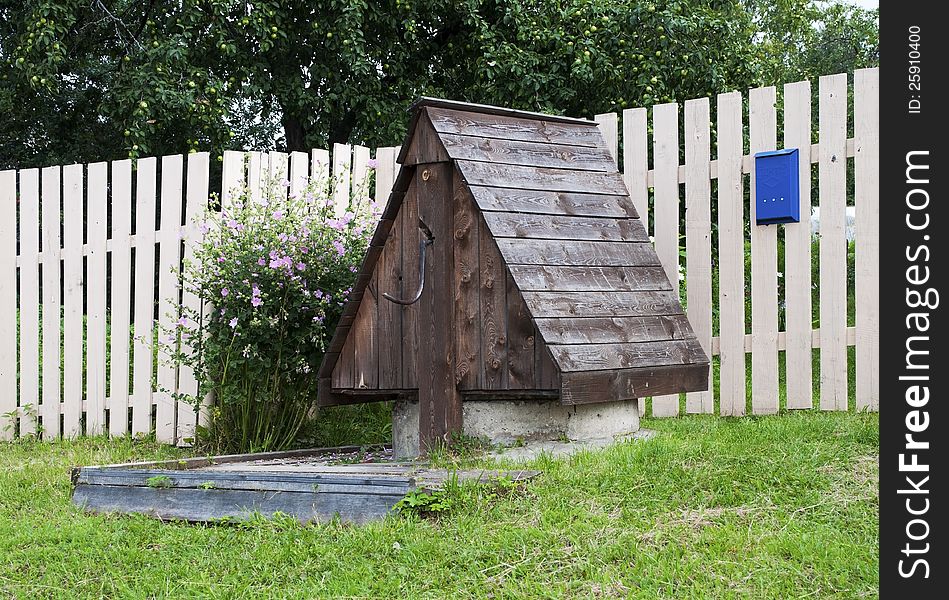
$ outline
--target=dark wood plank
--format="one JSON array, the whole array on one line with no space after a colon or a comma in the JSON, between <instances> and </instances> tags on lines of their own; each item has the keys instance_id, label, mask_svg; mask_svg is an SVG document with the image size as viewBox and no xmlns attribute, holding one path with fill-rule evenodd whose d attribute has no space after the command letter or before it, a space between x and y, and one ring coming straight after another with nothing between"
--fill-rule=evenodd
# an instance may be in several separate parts
<instances>
[{"instance_id":1,"label":"dark wood plank","mask_svg":"<svg viewBox=\"0 0 949 600\"><path fill-rule=\"evenodd\" d=\"M184 470L202 468L210 466L243 462L267 461L291 458L296 459L318 459L324 456L352 453L362 451L381 451L387 447L382 445L362 446L349 445L343 446L268 452L207 456L157 461L143 461L102 465L94 467L77 467L73 469L73 477L74 483L80 471L87 468L94 468L98 470L139 469Z\"/></svg>"},{"instance_id":2,"label":"dark wood plank","mask_svg":"<svg viewBox=\"0 0 949 600\"><path fill-rule=\"evenodd\" d=\"M379 385L380 389L394 389L402 387L402 312L400 306L383 298L381 293L387 293L398 298L404 297L405 293L402 284L402 221L405 214L400 212L396 217L390 230L384 250L376 267L379 279L378 300Z\"/></svg>"},{"instance_id":3,"label":"dark wood plank","mask_svg":"<svg viewBox=\"0 0 949 600\"><path fill-rule=\"evenodd\" d=\"M606 371L588 371L562 374L561 403L569 405L605 402L704 390L708 387L708 364L695 364Z\"/></svg>"},{"instance_id":4,"label":"dark wood plank","mask_svg":"<svg viewBox=\"0 0 949 600\"><path fill-rule=\"evenodd\" d=\"M534 327L535 351L534 361L535 387L542 390L549 389L560 389L560 375L551 355L548 345L544 341L541 333L535 323Z\"/></svg>"},{"instance_id":5,"label":"dark wood plank","mask_svg":"<svg viewBox=\"0 0 949 600\"><path fill-rule=\"evenodd\" d=\"M75 505L93 513L138 513L169 520L175 519L197 522L223 519L246 520L260 514L271 516L278 512L293 516L302 522L326 522L337 516L344 522L361 523L384 518L405 493L394 493L390 495L341 493L312 493L247 490L189 489L110 486L100 485L79 485L74 491L72 500Z\"/></svg>"},{"instance_id":6,"label":"dark wood plank","mask_svg":"<svg viewBox=\"0 0 949 600\"><path fill-rule=\"evenodd\" d=\"M638 215L629 197L610 195L555 192L531 190L518 190L500 187L478 186L471 186L472 193L481 211L505 211L540 214L625 218L630 217L638 218Z\"/></svg>"},{"instance_id":7,"label":"dark wood plank","mask_svg":"<svg viewBox=\"0 0 949 600\"><path fill-rule=\"evenodd\" d=\"M359 389L378 389L379 358L377 321L378 323L377 283L378 271L376 271L372 279L366 288L364 296L360 304L350 336L353 340L354 357L353 378L353 387Z\"/></svg>"},{"instance_id":8,"label":"dark wood plank","mask_svg":"<svg viewBox=\"0 0 949 600\"><path fill-rule=\"evenodd\" d=\"M518 140L576 146L595 147L604 145L602 136L597 128L586 123L559 123L556 116L539 116L539 118L525 118L517 116L492 115L462 110L454 110L443 108L430 107L425 110L437 132L501 139Z\"/></svg>"},{"instance_id":9,"label":"dark wood plank","mask_svg":"<svg viewBox=\"0 0 949 600\"><path fill-rule=\"evenodd\" d=\"M661 266L649 267L615 267L520 265L511 265L510 270L519 288L524 291L650 291L671 290L672 287Z\"/></svg>"},{"instance_id":10,"label":"dark wood plank","mask_svg":"<svg viewBox=\"0 0 949 600\"><path fill-rule=\"evenodd\" d=\"M640 220L631 218L593 217L530 214L506 212L485 212L484 217L495 238L516 238L609 241L648 242L649 238Z\"/></svg>"},{"instance_id":11,"label":"dark wood plank","mask_svg":"<svg viewBox=\"0 0 949 600\"><path fill-rule=\"evenodd\" d=\"M526 305L523 300L520 292L510 274L506 274L507 330L508 349L507 360L508 382L507 389L525 389L532 388L534 384L534 370L535 346L534 326Z\"/></svg>"},{"instance_id":12,"label":"dark wood plank","mask_svg":"<svg viewBox=\"0 0 949 600\"><path fill-rule=\"evenodd\" d=\"M419 282L418 262L419 260L418 251L419 238L417 185L413 178L406 193L403 205L402 236L402 260L404 267L402 277L402 289L413 295L418 288ZM402 317L402 362L403 388L408 389L418 388L418 319L419 303L399 307Z\"/></svg>"},{"instance_id":13,"label":"dark wood plank","mask_svg":"<svg viewBox=\"0 0 949 600\"><path fill-rule=\"evenodd\" d=\"M550 345L550 350L562 372L605 370L703 363L708 362L699 342L695 339L651 342L596 344Z\"/></svg>"},{"instance_id":14,"label":"dark wood plank","mask_svg":"<svg viewBox=\"0 0 949 600\"><path fill-rule=\"evenodd\" d=\"M273 466L241 470L241 465L213 470L191 470L165 471L153 469L103 469L88 467L80 469L75 484L139 487L158 487L182 489L186 488L336 493L382 494L404 493L413 483L412 474L416 469L409 466L390 468L387 474L364 472L348 473L335 466L327 466L321 473L307 472L274 470Z\"/></svg>"},{"instance_id":15,"label":"dark wood plank","mask_svg":"<svg viewBox=\"0 0 949 600\"><path fill-rule=\"evenodd\" d=\"M594 344L692 339L696 337L685 315L634 317L585 317L563 318L539 318L535 322L543 338L548 344Z\"/></svg>"},{"instance_id":16,"label":"dark wood plank","mask_svg":"<svg viewBox=\"0 0 949 600\"><path fill-rule=\"evenodd\" d=\"M676 292L670 291L654 291L652 292L523 292L524 299L535 319L546 317L566 317L570 318L604 316L653 316L683 314Z\"/></svg>"},{"instance_id":17,"label":"dark wood plank","mask_svg":"<svg viewBox=\"0 0 949 600\"><path fill-rule=\"evenodd\" d=\"M454 263L454 285L453 292L455 320L451 334L454 340L455 382L460 390L479 388L481 369L481 352L479 243L480 233L480 223L473 200L461 177L456 170L453 180L453 203L455 212L453 217Z\"/></svg>"},{"instance_id":18,"label":"dark wood plank","mask_svg":"<svg viewBox=\"0 0 949 600\"><path fill-rule=\"evenodd\" d=\"M443 133L438 136L451 159L469 160L514 165L544 167L605 172L616 171L616 166L608 150L603 146L591 147L571 146L504 139L498 139Z\"/></svg>"},{"instance_id":19,"label":"dark wood plank","mask_svg":"<svg viewBox=\"0 0 949 600\"><path fill-rule=\"evenodd\" d=\"M502 238L495 240L508 265L521 264L567 266L660 266L660 261L652 245L648 242L569 241Z\"/></svg>"},{"instance_id":20,"label":"dark wood plank","mask_svg":"<svg viewBox=\"0 0 949 600\"><path fill-rule=\"evenodd\" d=\"M480 276L481 351L482 360L480 377L482 389L504 389L507 385L505 378L507 371L507 343L505 266L492 237L482 219L479 226Z\"/></svg>"},{"instance_id":21,"label":"dark wood plank","mask_svg":"<svg viewBox=\"0 0 949 600\"><path fill-rule=\"evenodd\" d=\"M617 172L604 173L551 168L505 165L481 162L459 160L455 162L467 182L471 185L476 185L528 190L535 190L629 196L621 175Z\"/></svg>"},{"instance_id":22,"label":"dark wood plank","mask_svg":"<svg viewBox=\"0 0 949 600\"><path fill-rule=\"evenodd\" d=\"M442 143L439 135L433 127L427 115L421 114L417 119L408 144L402 154L401 163L406 166L444 162L452 160Z\"/></svg>"},{"instance_id":23,"label":"dark wood plank","mask_svg":"<svg viewBox=\"0 0 949 600\"><path fill-rule=\"evenodd\" d=\"M451 163L419 165L416 172L420 221L426 225L434 236L435 242L429 249L426 262L425 287L419 303L419 316L418 375L420 426L420 448L424 451L430 450L436 442L447 441L450 434L461 433L461 396L455 384L455 372L453 362L454 346L450 329L454 323L454 304L451 300L453 294L454 238L452 197L454 169Z\"/></svg>"},{"instance_id":24,"label":"dark wood plank","mask_svg":"<svg viewBox=\"0 0 949 600\"><path fill-rule=\"evenodd\" d=\"M332 374L332 387L336 389L350 389L354 387L355 356L354 345L354 335L343 335L344 342Z\"/></svg>"},{"instance_id":25,"label":"dark wood plank","mask_svg":"<svg viewBox=\"0 0 949 600\"><path fill-rule=\"evenodd\" d=\"M378 223L369 244L371 246L383 247L385 244L394 222L392 219L381 219Z\"/></svg>"}]
</instances>

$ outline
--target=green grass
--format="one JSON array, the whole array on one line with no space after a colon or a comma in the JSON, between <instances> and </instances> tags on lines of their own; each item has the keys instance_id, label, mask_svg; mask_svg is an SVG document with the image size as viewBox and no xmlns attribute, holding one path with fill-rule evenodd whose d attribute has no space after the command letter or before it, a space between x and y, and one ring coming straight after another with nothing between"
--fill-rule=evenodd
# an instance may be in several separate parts
<instances>
[{"instance_id":1,"label":"green grass","mask_svg":"<svg viewBox=\"0 0 949 600\"><path fill-rule=\"evenodd\" d=\"M0 597L29 598L55 597L366 598L598 598L621 597L648 598L851 598L876 596L878 561L878 415L798 412L772 417L736 419L703 416L643 422L660 433L654 440L625 443L563 460L540 459L533 465L545 473L520 493L470 487L449 490L450 512L434 521L401 516L361 527L334 524L302 526L283 520L239 526L202 526L160 522L142 517L85 515L69 505L69 466L179 456L181 451L148 443L94 439L49 443L23 441L0 445Z\"/></svg>"}]
</instances>

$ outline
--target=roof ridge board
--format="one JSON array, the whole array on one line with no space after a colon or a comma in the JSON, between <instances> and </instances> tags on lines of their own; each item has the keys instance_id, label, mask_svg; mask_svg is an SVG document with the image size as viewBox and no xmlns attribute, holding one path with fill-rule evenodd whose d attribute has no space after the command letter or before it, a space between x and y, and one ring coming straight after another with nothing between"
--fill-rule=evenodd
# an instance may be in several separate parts
<instances>
[{"instance_id":1,"label":"roof ridge board","mask_svg":"<svg viewBox=\"0 0 949 600\"><path fill-rule=\"evenodd\" d=\"M471 103L432 97L422 96L412 103L408 110L416 114L421 108L430 107L464 111L491 115L506 116L536 120L592 126L599 125L594 121L589 119L550 114L475 103Z\"/></svg>"}]
</instances>

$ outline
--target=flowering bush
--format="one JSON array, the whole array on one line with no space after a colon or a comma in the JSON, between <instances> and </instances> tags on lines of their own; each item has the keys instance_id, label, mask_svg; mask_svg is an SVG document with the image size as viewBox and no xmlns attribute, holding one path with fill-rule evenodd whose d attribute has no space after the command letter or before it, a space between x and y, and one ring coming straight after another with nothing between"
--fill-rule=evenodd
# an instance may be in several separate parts
<instances>
[{"instance_id":1,"label":"flowering bush","mask_svg":"<svg viewBox=\"0 0 949 600\"><path fill-rule=\"evenodd\" d=\"M200 225L205 236L182 272L182 285L197 294L205 310L186 310L166 340L180 349L172 353L175 361L193 368L200 386L198 398L183 398L197 406L208 391L215 398L207 428L199 431L205 442L221 451L267 451L288 447L298 435L314 405L318 367L354 281L378 212L370 201L352 202L340 216L326 186L313 184L298 195L287 196L287 180L268 185L266 192L256 197L246 189L237 191L231 204L221 212L209 211Z\"/></svg>"}]
</instances>

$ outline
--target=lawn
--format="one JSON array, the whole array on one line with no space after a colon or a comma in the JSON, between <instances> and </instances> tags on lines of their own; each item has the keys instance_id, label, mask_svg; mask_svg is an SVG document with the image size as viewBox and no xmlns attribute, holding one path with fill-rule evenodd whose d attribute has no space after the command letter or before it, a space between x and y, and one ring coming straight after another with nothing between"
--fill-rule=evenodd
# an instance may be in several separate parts
<instances>
[{"instance_id":1,"label":"lawn","mask_svg":"<svg viewBox=\"0 0 949 600\"><path fill-rule=\"evenodd\" d=\"M770 417L734 419L703 416L644 421L644 426L660 432L653 440L629 442L562 460L540 459L534 465L545 473L525 489L461 487L450 492L451 511L436 520L400 515L362 528L338 524L303 526L282 520L241 525L200 526L156 521L141 517L84 515L69 504L69 466L172 457L183 453L147 442L91 440L49 443L23 441L0 445L0 598L130 597L293 598L521 598L703 598L726 597L777 598L875 598L878 578L878 415L803 412ZM472 461L446 456L441 461Z\"/></svg>"}]
</instances>

